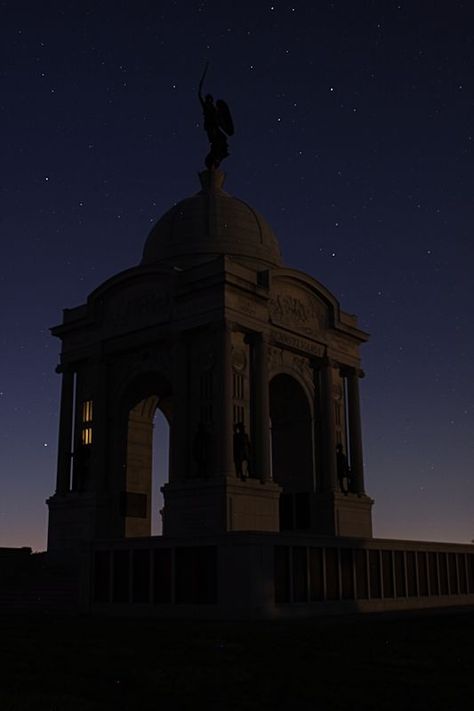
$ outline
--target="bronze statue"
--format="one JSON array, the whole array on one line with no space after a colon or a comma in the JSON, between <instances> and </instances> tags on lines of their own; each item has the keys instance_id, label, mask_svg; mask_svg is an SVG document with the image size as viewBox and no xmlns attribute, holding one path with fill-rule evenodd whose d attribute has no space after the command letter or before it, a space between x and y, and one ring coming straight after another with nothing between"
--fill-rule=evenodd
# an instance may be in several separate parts
<instances>
[{"instance_id":1,"label":"bronze statue","mask_svg":"<svg viewBox=\"0 0 474 711\"><path fill-rule=\"evenodd\" d=\"M338 443L336 447L337 477L338 475L339 487L341 492L346 495L350 491L351 478L351 474L346 455L345 456L342 444Z\"/></svg>"},{"instance_id":2,"label":"bronze statue","mask_svg":"<svg viewBox=\"0 0 474 711\"><path fill-rule=\"evenodd\" d=\"M234 425L233 450L234 462L237 476L243 480L252 476L251 457L251 446L250 439L245 429L245 425L242 421ZM246 466L243 466L244 462Z\"/></svg>"},{"instance_id":3,"label":"bronze statue","mask_svg":"<svg viewBox=\"0 0 474 711\"><path fill-rule=\"evenodd\" d=\"M208 137L210 145L210 150L205 160L206 167L210 170L215 169L219 166L221 161L229 155L227 137L234 135L234 128L231 114L228 105L220 98L214 103L213 95L207 94L203 99L202 90L203 83L208 69L207 63L199 84L198 95L203 110L204 120L204 129Z\"/></svg>"}]
</instances>

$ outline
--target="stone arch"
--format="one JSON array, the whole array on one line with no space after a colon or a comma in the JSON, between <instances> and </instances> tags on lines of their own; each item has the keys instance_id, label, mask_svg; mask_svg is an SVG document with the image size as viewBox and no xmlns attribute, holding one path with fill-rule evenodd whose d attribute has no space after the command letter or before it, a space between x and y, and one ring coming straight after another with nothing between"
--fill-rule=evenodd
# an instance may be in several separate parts
<instances>
[{"instance_id":1,"label":"stone arch","mask_svg":"<svg viewBox=\"0 0 474 711\"><path fill-rule=\"evenodd\" d=\"M123 436L122 459L122 490L120 494L120 508L124 523L124 537L151 536L152 514L158 515L158 512L152 512L153 432L153 424L156 411L161 410L168 424L170 441L173 423L173 401L171 385L166 377L157 372L140 373L130 380L124 388L120 399L121 431Z\"/></svg>"},{"instance_id":2,"label":"stone arch","mask_svg":"<svg viewBox=\"0 0 474 711\"><path fill-rule=\"evenodd\" d=\"M269 375L270 384L276 378L280 376L286 376L296 382L303 392L305 396L307 404L309 408L312 419L314 415L314 398L315 394L314 387L314 380L308 377L290 363L285 363L275 368L271 368Z\"/></svg>"},{"instance_id":3,"label":"stone arch","mask_svg":"<svg viewBox=\"0 0 474 711\"><path fill-rule=\"evenodd\" d=\"M310 508L311 494L315 491L314 460L314 431L312 407L306 388L294 375L281 371L270 380L270 409L271 431L272 473L274 481L283 488L280 498L280 530L309 529L311 524Z\"/></svg>"}]
</instances>

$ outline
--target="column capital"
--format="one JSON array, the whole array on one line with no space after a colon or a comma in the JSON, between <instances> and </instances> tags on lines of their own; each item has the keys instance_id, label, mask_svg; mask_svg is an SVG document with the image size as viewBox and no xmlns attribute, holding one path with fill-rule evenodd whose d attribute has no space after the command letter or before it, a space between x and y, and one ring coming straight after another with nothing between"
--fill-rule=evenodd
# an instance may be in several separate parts
<instances>
[{"instance_id":1,"label":"column capital","mask_svg":"<svg viewBox=\"0 0 474 711\"><path fill-rule=\"evenodd\" d=\"M236 330L236 326L235 322L230 320L226 318L224 318L222 324L223 327L226 332L232 332Z\"/></svg>"},{"instance_id":2,"label":"column capital","mask_svg":"<svg viewBox=\"0 0 474 711\"><path fill-rule=\"evenodd\" d=\"M330 367L334 368L338 367L338 363L337 362L334 358L327 355L324 355L320 362L322 367Z\"/></svg>"},{"instance_id":3,"label":"column capital","mask_svg":"<svg viewBox=\"0 0 474 711\"><path fill-rule=\"evenodd\" d=\"M339 368L341 376L346 377L352 377L357 376L355 377L361 378L365 377L365 373L362 369L357 366L352 366L345 364L339 364Z\"/></svg>"},{"instance_id":4,"label":"column capital","mask_svg":"<svg viewBox=\"0 0 474 711\"><path fill-rule=\"evenodd\" d=\"M55 371L55 373L60 374L73 374L76 370L72 363L60 363L56 366Z\"/></svg>"}]
</instances>

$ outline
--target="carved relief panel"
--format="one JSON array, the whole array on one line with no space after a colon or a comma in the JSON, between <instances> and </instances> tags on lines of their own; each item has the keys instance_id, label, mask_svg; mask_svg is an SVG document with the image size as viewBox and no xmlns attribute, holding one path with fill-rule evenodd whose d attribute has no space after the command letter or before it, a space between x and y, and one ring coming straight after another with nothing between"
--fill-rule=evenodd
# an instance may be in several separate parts
<instances>
[{"instance_id":1,"label":"carved relief panel","mask_svg":"<svg viewBox=\"0 0 474 711\"><path fill-rule=\"evenodd\" d=\"M326 308L325 304L307 290L290 284L281 283L274 286L269 304L269 314L271 323L275 325L304 335L308 337L317 337L326 326L327 320Z\"/></svg>"}]
</instances>

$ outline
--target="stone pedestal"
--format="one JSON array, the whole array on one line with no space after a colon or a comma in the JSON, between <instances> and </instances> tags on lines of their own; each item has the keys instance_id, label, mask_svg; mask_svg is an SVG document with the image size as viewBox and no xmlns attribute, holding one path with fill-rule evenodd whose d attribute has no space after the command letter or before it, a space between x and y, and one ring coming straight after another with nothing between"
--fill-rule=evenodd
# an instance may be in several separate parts
<instances>
[{"instance_id":1,"label":"stone pedestal","mask_svg":"<svg viewBox=\"0 0 474 711\"><path fill-rule=\"evenodd\" d=\"M70 492L65 495L54 494L46 501L49 510L48 533L48 551L68 551L98 539L121 538L124 534L124 517L117 515L120 503L117 498L106 494L98 495L94 492Z\"/></svg>"},{"instance_id":2,"label":"stone pedestal","mask_svg":"<svg viewBox=\"0 0 474 711\"><path fill-rule=\"evenodd\" d=\"M56 494L47 500L49 511L48 542L48 552L72 549L83 543L96 539L95 523L96 517L96 498L93 494L89 495L85 494L68 493L67 495Z\"/></svg>"},{"instance_id":3,"label":"stone pedestal","mask_svg":"<svg viewBox=\"0 0 474 711\"><path fill-rule=\"evenodd\" d=\"M242 481L233 476L220 479L214 479L167 484L162 488L165 502L163 524L163 535L173 537L194 535L217 534L232 531L256 531L275 532L279 531L279 498L282 487L270 482L263 483L255 478Z\"/></svg>"},{"instance_id":4,"label":"stone pedestal","mask_svg":"<svg viewBox=\"0 0 474 711\"><path fill-rule=\"evenodd\" d=\"M373 534L371 511L374 501L369 497L365 495L348 494L346 495L339 492L331 492L327 494L319 494L314 496L312 502L312 513L311 518L313 522L312 530L316 533L328 535L371 538Z\"/></svg>"}]
</instances>

